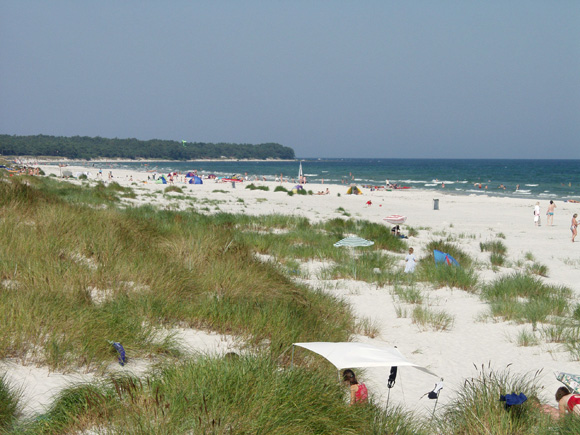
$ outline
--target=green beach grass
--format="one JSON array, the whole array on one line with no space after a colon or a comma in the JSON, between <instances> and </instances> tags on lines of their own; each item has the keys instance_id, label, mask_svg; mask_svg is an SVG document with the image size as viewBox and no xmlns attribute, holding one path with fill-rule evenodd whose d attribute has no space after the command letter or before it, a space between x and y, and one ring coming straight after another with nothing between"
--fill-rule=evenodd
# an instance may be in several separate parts
<instances>
[{"instance_id":1,"label":"green beach grass","mask_svg":"<svg viewBox=\"0 0 580 435\"><path fill-rule=\"evenodd\" d=\"M255 216L219 212L209 215L191 211L160 210L151 206L123 207L120 200L136 193L115 183L77 186L51 178L5 177L0 171L0 319L0 357L63 371L79 369L94 371L98 380L88 384L74 384L59 393L44 414L21 418L20 390L0 375L0 433L18 434L105 433L109 434L244 433L317 434L576 433L577 423L570 418L553 423L527 404L516 418L497 405L497 393L520 389L532 398L537 396L537 379L484 370L478 379L467 381L448 407L442 407L433 420L392 405L386 409L371 401L368 406L348 406L344 388L336 381L336 371L329 363L298 351L290 368L290 344L300 341L347 341L356 333L376 335L380 328L369 319L356 320L345 301L297 282L302 261L330 262L320 273L328 277L364 280L380 287L390 285L398 302L414 306L400 308L422 327L442 331L452 328L453 316L428 308L418 282L479 292L473 260L452 243L433 241L427 249L439 249L454 256L462 267L434 267L432 256L421 260L414 276L405 276L396 261L409 248L404 240L392 237L387 227L345 216L314 224L303 218L279 215ZM537 335L573 349L580 341L579 329L560 327L555 319L579 319L560 302L570 296L566 288L546 286L535 276L519 275L503 285L501 278L482 288L481 295L490 305L493 315L537 326ZM201 329L236 336L248 352L238 356L215 357L186 355L172 329L180 327ZM113 374L106 367L116 363L116 353L107 340L122 342L130 359L149 360L151 368L141 377ZM351 234L376 242L371 248L334 248L334 243ZM259 261L257 253L271 257L276 263ZM513 291L520 280L528 290Z\"/></svg>"}]
</instances>

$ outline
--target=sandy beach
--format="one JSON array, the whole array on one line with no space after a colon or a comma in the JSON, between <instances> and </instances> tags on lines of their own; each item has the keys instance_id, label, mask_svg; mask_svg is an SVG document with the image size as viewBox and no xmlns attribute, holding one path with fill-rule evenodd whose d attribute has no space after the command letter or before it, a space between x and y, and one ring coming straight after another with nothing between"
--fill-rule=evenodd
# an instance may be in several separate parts
<instances>
[{"instance_id":1,"label":"sandy beach","mask_svg":"<svg viewBox=\"0 0 580 435\"><path fill-rule=\"evenodd\" d=\"M576 297L569 303L575 306L580 298L580 243L571 243L570 222L572 214L580 212L580 204L557 201L553 226L546 225L545 212L549 201L542 199L542 226L535 226L532 213L536 199L493 198L485 196L461 196L415 190L375 191L363 189L363 195L346 195L347 186L306 184L305 188L314 192L329 190L327 195L289 195L273 190L280 182L254 182L255 186L269 185L270 191L245 189L249 182L232 184L206 180L201 185L185 184L180 177L173 183L185 192L162 194L167 185L154 183L147 173L113 169L113 181L132 188L138 197L122 201L129 206L152 204L162 208L177 210L195 210L202 213L228 212L252 215L283 214L302 216L314 222L345 216L383 224L385 215L400 214L409 217L401 232L410 226L418 230L418 235L407 240L419 259L426 255L425 247L432 240L449 239L476 260L480 282L487 283L499 276L519 270L515 263L525 264L530 256L548 268L548 276L541 279L551 284L568 286ZM453 325L448 331L422 330L407 317L398 317L391 289L360 281L340 280L330 282L319 279L315 271L324 265L312 262L301 266L311 272L308 278L297 278L313 288L320 288L346 300L360 319L367 319L378 328L379 334L374 338L359 336L352 339L382 346L395 346L411 361L426 367L445 381L438 406L448 402L466 379L477 374L476 367L489 366L499 370L509 366L511 372L521 374L542 371L543 401L554 405L553 392L561 385L554 377L553 371L580 373L580 362L571 360L570 354L558 345L540 341L540 345L525 347L516 345L515 338L522 329L531 330L531 326L482 318L488 307L477 295L453 288L436 289L428 284L420 284L428 299L427 305L444 311L455 317ZM46 369L21 366L14 362L1 364L15 383L24 387L29 411L39 411L66 382L78 379L80 375L48 373ZM434 403L424 396L439 379L410 368L402 368L389 401L423 413L432 412ZM234 339L193 331L183 331L183 340L193 351L222 353L233 348ZM361 377L377 400L386 403L388 394L387 381L389 369L367 369ZM479 243L497 239L501 234L507 249L507 267L491 268L488 252L481 252ZM95 167L69 166L65 168L74 174L89 172L89 181L100 180ZM59 167L41 166L45 173L59 175ZM145 371L147 363L142 361L142 366L132 368L137 372ZM404 253L400 255L400 267L404 269ZM108 170L103 172L103 181L108 182ZM282 183L286 189L293 188L292 183ZM434 199L438 199L439 209L434 210ZM81 184L79 180L70 178L69 182Z\"/></svg>"}]
</instances>

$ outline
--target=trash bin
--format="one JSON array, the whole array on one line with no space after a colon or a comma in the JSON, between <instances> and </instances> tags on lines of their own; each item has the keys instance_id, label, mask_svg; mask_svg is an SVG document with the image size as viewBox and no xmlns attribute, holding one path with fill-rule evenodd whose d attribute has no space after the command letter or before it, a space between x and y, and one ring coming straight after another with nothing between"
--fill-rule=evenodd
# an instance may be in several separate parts
<instances>
[{"instance_id":1,"label":"trash bin","mask_svg":"<svg viewBox=\"0 0 580 435\"><path fill-rule=\"evenodd\" d=\"M433 209L435 210L439 210L439 199L433 199Z\"/></svg>"},{"instance_id":2,"label":"trash bin","mask_svg":"<svg viewBox=\"0 0 580 435\"><path fill-rule=\"evenodd\" d=\"M234 181L232 181L232 188L236 188L236 182Z\"/></svg>"}]
</instances>

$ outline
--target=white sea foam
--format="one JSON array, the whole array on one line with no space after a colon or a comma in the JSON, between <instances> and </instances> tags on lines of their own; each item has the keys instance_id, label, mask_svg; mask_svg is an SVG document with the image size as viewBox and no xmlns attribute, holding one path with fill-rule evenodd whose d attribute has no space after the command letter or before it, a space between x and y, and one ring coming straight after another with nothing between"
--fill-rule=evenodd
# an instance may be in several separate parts
<instances>
[{"instance_id":1,"label":"white sea foam","mask_svg":"<svg viewBox=\"0 0 580 435\"><path fill-rule=\"evenodd\" d=\"M424 186L428 187L435 186L439 185L436 183L428 183L424 185Z\"/></svg>"},{"instance_id":2,"label":"white sea foam","mask_svg":"<svg viewBox=\"0 0 580 435\"><path fill-rule=\"evenodd\" d=\"M525 184L525 186L530 187L536 187L540 185L538 184Z\"/></svg>"}]
</instances>

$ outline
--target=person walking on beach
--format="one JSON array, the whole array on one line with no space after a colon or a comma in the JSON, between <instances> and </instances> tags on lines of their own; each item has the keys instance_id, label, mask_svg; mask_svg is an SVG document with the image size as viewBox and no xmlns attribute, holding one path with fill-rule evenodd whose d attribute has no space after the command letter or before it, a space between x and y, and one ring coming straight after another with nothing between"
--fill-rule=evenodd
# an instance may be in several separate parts
<instances>
[{"instance_id":1,"label":"person walking on beach","mask_svg":"<svg viewBox=\"0 0 580 435\"><path fill-rule=\"evenodd\" d=\"M343 373L343 381L349 385L350 389L350 406L358 403L362 404L368 402L368 391L366 385L363 383L359 384L353 371L347 368Z\"/></svg>"},{"instance_id":2,"label":"person walking on beach","mask_svg":"<svg viewBox=\"0 0 580 435\"><path fill-rule=\"evenodd\" d=\"M404 272L407 273L413 273L415 269L416 265L416 259L414 254L414 250L413 248L409 248L409 252L408 254L405 258L406 263Z\"/></svg>"},{"instance_id":3,"label":"person walking on beach","mask_svg":"<svg viewBox=\"0 0 580 435\"><path fill-rule=\"evenodd\" d=\"M540 217L540 207L539 202L536 202L536 204L534 208L534 220L535 226L541 226Z\"/></svg>"},{"instance_id":4,"label":"person walking on beach","mask_svg":"<svg viewBox=\"0 0 580 435\"><path fill-rule=\"evenodd\" d=\"M556 208L556 204L552 201L554 200L550 200L550 205L548 206L547 213L547 224L551 226L553 226L553 222L554 210Z\"/></svg>"},{"instance_id":5,"label":"person walking on beach","mask_svg":"<svg viewBox=\"0 0 580 435\"><path fill-rule=\"evenodd\" d=\"M572 236L572 242L575 242L575 238L577 235L577 228L578 224L577 219L576 219L578 215L575 213L572 218L571 225L570 230L571 228Z\"/></svg>"}]
</instances>

